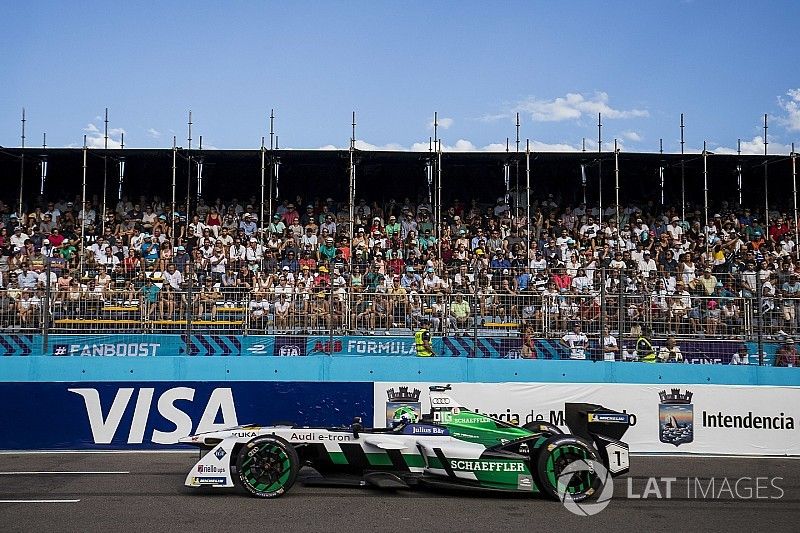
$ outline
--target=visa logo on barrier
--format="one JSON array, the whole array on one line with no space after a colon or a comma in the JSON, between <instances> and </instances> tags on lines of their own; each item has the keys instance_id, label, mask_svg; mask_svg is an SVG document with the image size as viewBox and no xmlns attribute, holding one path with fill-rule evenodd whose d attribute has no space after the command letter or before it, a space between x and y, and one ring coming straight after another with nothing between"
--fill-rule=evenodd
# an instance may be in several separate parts
<instances>
[{"instance_id":1,"label":"visa logo on barrier","mask_svg":"<svg viewBox=\"0 0 800 533\"><path fill-rule=\"evenodd\" d=\"M162 392L156 402L157 422L165 421L176 428L172 431L151 430L150 442L158 444L176 444L180 438L196 433L215 431L238 425L237 417L231 388L216 388L210 394L196 428L190 415L177 406L175 402L194 402L195 389L188 387L173 387ZM83 397L94 444L110 444L115 438L136 389L123 387L117 390L108 412L104 415L99 390L92 388L71 388L67 390ZM155 388L139 388L134 405L131 423L127 438L127 444L142 444L151 414L155 392ZM221 412L221 422L215 422ZM102 403L108 405L107 401Z\"/></svg>"}]
</instances>

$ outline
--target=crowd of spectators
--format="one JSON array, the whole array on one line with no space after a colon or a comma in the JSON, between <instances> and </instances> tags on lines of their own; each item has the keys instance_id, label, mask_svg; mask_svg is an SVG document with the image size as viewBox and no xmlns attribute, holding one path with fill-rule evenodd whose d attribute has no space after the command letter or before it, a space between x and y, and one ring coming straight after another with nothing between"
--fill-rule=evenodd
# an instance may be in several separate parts
<instances>
[{"instance_id":1,"label":"crowd of spectators","mask_svg":"<svg viewBox=\"0 0 800 533\"><path fill-rule=\"evenodd\" d=\"M85 302L144 303L144 320L177 318L189 311L213 320L227 308L246 305L253 321L271 320L278 332L297 326L291 317L302 317L303 326L371 331L378 327L416 327L424 317L432 320L434 329L467 333L475 321L519 324L530 335L570 331L572 322L581 321L586 332L598 334L603 324L633 336L645 322L658 334L746 335L753 323L766 334L796 333L800 275L794 220L786 212L772 211L767 227L761 213L722 202L706 224L702 212L690 206L684 218L679 207L624 205L606 207L602 214L594 205L563 205L553 196L535 199L529 221L524 208L513 208L503 196L488 205L475 200L452 202L443 207L438 226L432 205L407 198L383 203L358 200L350 235L349 205L329 199L282 199L259 221L262 208L254 199L193 200L190 213L174 211L164 198L126 198L108 203L105 213L97 196L82 205L79 198L39 201L20 214L10 204L0 204L0 310L24 325L35 320L47 286L54 292L51 299L69 314L78 314Z\"/></svg>"}]
</instances>

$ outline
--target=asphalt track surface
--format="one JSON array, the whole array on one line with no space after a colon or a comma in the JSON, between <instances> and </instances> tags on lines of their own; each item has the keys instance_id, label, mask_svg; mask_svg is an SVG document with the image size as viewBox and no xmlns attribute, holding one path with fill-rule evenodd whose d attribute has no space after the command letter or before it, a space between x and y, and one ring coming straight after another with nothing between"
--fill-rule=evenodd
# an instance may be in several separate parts
<instances>
[{"instance_id":1,"label":"asphalt track surface","mask_svg":"<svg viewBox=\"0 0 800 533\"><path fill-rule=\"evenodd\" d=\"M105 531L279 531L283 532L440 531L454 532L521 531L648 531L797 531L800 520L800 459L780 459L632 457L632 477L615 479L614 496L606 508L592 517L574 516L558 502L526 497L489 496L470 493L431 490L380 492L370 489L305 487L298 483L282 499L260 500L234 490L192 489L182 487L183 479L196 460L196 453L50 453L42 454L0 454L0 532L53 531L64 532ZM749 500L726 493L723 478L727 478L732 490L737 479L750 477L739 483L739 496L747 496L747 486L753 489ZM648 476L674 477L671 499L666 499L666 481L648 482ZM651 483L648 498L628 499L627 494L642 496ZM755 498L756 477L760 478L759 500ZM652 486L657 482L662 499L657 499ZM708 488L713 477L713 496Z\"/></svg>"}]
</instances>

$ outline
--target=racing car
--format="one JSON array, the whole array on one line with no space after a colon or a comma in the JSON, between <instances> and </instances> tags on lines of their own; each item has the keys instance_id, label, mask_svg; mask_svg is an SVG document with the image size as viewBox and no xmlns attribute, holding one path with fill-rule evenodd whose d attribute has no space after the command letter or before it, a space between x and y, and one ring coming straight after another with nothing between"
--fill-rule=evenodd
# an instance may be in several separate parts
<instances>
[{"instance_id":1,"label":"racing car","mask_svg":"<svg viewBox=\"0 0 800 533\"><path fill-rule=\"evenodd\" d=\"M243 425L224 430L187 436L179 441L202 448L201 457L184 480L186 486L234 487L238 485L255 497L272 498L284 495L296 482L301 466L310 467L320 475L309 478L305 484L363 486L397 490L421 485L530 493L558 499L568 494L574 502L590 498L604 484L606 475L617 476L629 471L629 446L620 440L629 426L629 415L588 403L565 403L565 421L572 434L564 434L557 426L543 421L517 426L465 408L449 395L450 385L429 387L430 412L419 417L410 406L398 406L390 427L365 429L357 416L348 427L330 428ZM579 471L562 475L567 466L581 459L588 467Z\"/></svg>"}]
</instances>

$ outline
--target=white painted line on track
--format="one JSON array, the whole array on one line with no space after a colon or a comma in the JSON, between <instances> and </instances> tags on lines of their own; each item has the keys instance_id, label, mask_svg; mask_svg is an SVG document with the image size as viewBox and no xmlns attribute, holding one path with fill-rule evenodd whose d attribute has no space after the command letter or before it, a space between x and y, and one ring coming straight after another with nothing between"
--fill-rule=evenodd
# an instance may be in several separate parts
<instances>
[{"instance_id":1,"label":"white painted line on track","mask_svg":"<svg viewBox=\"0 0 800 533\"><path fill-rule=\"evenodd\" d=\"M106 475L129 474L129 471L12 471L8 472L0 472L0 475Z\"/></svg>"},{"instance_id":2,"label":"white painted line on track","mask_svg":"<svg viewBox=\"0 0 800 533\"><path fill-rule=\"evenodd\" d=\"M76 503L82 501L79 499L58 499L54 500L36 499L22 500L24 499L10 499L8 500L0 500L0 503Z\"/></svg>"}]
</instances>

